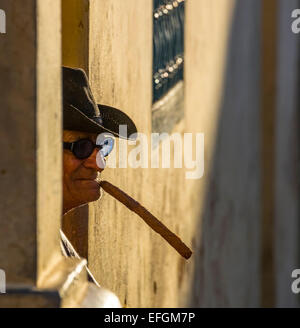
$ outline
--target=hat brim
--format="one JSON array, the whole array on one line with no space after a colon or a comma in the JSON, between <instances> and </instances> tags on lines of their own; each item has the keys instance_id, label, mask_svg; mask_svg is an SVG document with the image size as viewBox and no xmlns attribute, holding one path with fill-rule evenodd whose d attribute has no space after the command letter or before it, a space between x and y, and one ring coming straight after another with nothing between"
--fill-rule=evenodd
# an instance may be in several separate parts
<instances>
[{"instance_id":1,"label":"hat brim","mask_svg":"<svg viewBox=\"0 0 300 328\"><path fill-rule=\"evenodd\" d=\"M67 130L72 130L91 133L98 133L98 134L106 132L113 134L116 137L122 138L124 139L135 140L136 138L137 129L130 117L120 110L109 106L98 104L102 121L102 125L87 116L81 111L75 107L71 105L67 105L68 109L64 110L64 117L63 128ZM123 127L119 128L121 124Z\"/></svg>"}]
</instances>

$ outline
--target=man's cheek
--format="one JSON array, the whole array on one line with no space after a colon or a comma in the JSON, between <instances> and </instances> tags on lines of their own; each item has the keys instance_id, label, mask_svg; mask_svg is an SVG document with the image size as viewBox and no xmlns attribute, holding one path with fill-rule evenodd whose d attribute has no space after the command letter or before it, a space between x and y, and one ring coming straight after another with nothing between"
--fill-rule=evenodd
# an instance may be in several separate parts
<instances>
[{"instance_id":1,"label":"man's cheek","mask_svg":"<svg viewBox=\"0 0 300 328\"><path fill-rule=\"evenodd\" d=\"M79 167L82 161L81 160L76 158L73 154L68 152L64 152L63 157L63 165L65 170L72 172L70 171L76 170L77 167Z\"/></svg>"}]
</instances>

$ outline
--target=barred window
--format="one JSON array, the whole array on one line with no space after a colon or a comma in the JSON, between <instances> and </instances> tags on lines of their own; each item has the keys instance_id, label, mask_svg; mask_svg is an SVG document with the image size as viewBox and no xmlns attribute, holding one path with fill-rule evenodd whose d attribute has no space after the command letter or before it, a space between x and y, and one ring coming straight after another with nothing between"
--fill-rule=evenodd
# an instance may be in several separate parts
<instances>
[{"instance_id":1,"label":"barred window","mask_svg":"<svg viewBox=\"0 0 300 328\"><path fill-rule=\"evenodd\" d=\"M183 77L184 55L184 32L185 0L153 0L153 81L152 132L156 132L161 133L166 132L170 133L174 129L175 125L181 121L184 115L184 96Z\"/></svg>"},{"instance_id":2,"label":"barred window","mask_svg":"<svg viewBox=\"0 0 300 328\"><path fill-rule=\"evenodd\" d=\"M176 0L172 1L168 0L154 0L153 29L153 103L157 101L169 91L178 81L183 80L184 41L184 0Z\"/></svg>"}]
</instances>

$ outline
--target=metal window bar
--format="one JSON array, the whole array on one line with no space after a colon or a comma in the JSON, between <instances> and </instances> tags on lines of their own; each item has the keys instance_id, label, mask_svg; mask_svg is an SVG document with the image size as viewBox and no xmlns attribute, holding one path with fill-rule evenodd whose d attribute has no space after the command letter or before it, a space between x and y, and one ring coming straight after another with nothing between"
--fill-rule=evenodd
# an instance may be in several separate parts
<instances>
[{"instance_id":1,"label":"metal window bar","mask_svg":"<svg viewBox=\"0 0 300 328\"><path fill-rule=\"evenodd\" d=\"M183 80L184 48L184 6L185 0L176 0L172 1L168 0L153 0L154 7L153 22L153 103L160 99L164 95L180 80Z\"/></svg>"}]
</instances>

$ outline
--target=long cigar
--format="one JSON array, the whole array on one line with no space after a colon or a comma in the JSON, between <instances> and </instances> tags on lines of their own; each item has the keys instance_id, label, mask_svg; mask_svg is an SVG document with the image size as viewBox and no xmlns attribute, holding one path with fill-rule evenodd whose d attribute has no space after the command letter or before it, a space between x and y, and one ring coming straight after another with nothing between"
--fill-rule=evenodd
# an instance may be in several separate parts
<instances>
[{"instance_id":1,"label":"long cigar","mask_svg":"<svg viewBox=\"0 0 300 328\"><path fill-rule=\"evenodd\" d=\"M128 208L132 211L139 215L152 229L159 234L181 255L185 258L189 259L193 252L183 243L179 237L172 232L154 216L145 208L140 204L124 192L117 187L106 181L101 181L100 184L103 189L112 196L122 203Z\"/></svg>"}]
</instances>

